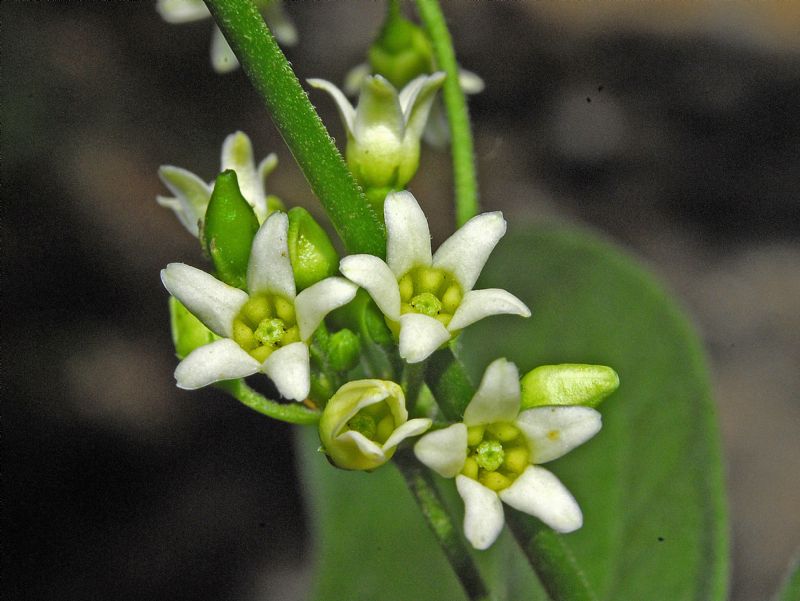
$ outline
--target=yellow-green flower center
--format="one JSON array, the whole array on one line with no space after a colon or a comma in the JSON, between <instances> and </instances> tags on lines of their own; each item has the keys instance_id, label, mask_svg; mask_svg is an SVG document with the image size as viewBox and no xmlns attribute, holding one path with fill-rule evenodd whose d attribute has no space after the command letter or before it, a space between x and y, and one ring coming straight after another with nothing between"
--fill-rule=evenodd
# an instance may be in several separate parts
<instances>
[{"instance_id":1,"label":"yellow-green flower center","mask_svg":"<svg viewBox=\"0 0 800 601\"><path fill-rule=\"evenodd\" d=\"M461 287L453 275L443 270L426 266L418 266L413 268L398 280L401 299L401 314L412 313L418 313L437 319L446 327L463 299L463 293ZM399 325L389 322L390 328L394 329L396 335L399 331Z\"/></svg>"},{"instance_id":2,"label":"yellow-green flower center","mask_svg":"<svg viewBox=\"0 0 800 601\"><path fill-rule=\"evenodd\" d=\"M347 423L348 429L359 432L368 439L379 444L385 443L396 427L395 421L390 409L386 402L382 401L361 409Z\"/></svg>"},{"instance_id":3,"label":"yellow-green flower center","mask_svg":"<svg viewBox=\"0 0 800 601\"><path fill-rule=\"evenodd\" d=\"M491 490L498 491L508 488L530 463L530 452L526 439L517 427L508 422L498 422L483 426L475 426L468 428L468 444L467 459L460 473L479 482Z\"/></svg>"},{"instance_id":4,"label":"yellow-green flower center","mask_svg":"<svg viewBox=\"0 0 800 601\"><path fill-rule=\"evenodd\" d=\"M281 347L300 340L293 303L280 296L268 294L252 296L242 308L233 325L233 339L246 351L259 362L263 362L272 352Z\"/></svg>"}]
</instances>

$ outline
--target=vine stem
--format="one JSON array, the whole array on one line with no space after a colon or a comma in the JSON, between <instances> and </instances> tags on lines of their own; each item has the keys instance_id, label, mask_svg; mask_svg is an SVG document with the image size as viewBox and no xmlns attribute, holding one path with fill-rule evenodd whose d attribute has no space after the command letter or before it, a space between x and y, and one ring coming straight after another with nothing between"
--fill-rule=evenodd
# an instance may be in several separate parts
<instances>
[{"instance_id":1,"label":"vine stem","mask_svg":"<svg viewBox=\"0 0 800 601\"><path fill-rule=\"evenodd\" d=\"M352 253L366 253L381 257L385 257L385 231L379 219L355 181L297 78L252 0L204 0L251 82L262 98L271 117L313 190L321 202L348 251Z\"/></svg>"},{"instance_id":2,"label":"vine stem","mask_svg":"<svg viewBox=\"0 0 800 601\"><path fill-rule=\"evenodd\" d=\"M227 392L246 406L268 417L284 422L302 425L314 425L320 420L320 412L306 407L299 403L284 404L268 399L248 386L242 379L219 382L215 386Z\"/></svg>"},{"instance_id":3,"label":"vine stem","mask_svg":"<svg viewBox=\"0 0 800 601\"><path fill-rule=\"evenodd\" d=\"M395 462L439 543L470 601L490 601L491 597L474 561L451 519L448 511L436 488L430 472L417 461L409 449L402 449L395 456Z\"/></svg>"},{"instance_id":4,"label":"vine stem","mask_svg":"<svg viewBox=\"0 0 800 601\"><path fill-rule=\"evenodd\" d=\"M466 99L459 83L458 66L456 62L452 41L438 0L417 0L418 12L431 40L438 69L442 70L447 74L442 90L451 136L451 149L454 174L456 224L458 228L477 214L479 209L477 180L475 168L473 141Z\"/></svg>"}]
</instances>

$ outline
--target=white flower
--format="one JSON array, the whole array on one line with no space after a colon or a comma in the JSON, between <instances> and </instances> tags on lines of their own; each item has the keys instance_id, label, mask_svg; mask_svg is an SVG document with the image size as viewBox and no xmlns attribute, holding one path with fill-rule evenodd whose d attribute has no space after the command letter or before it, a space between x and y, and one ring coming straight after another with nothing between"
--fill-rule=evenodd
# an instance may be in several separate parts
<instances>
[{"instance_id":1,"label":"white flower","mask_svg":"<svg viewBox=\"0 0 800 601\"><path fill-rule=\"evenodd\" d=\"M310 371L307 341L324 318L329 312L350 302L357 291L356 286L341 277L326 278L297 294L287 243L288 217L283 213L275 212L266 219L254 238L247 273L247 292L228 285L200 270L181 263L172 263L160 273L165 287L211 330L223 338L192 351L178 366L175 372L178 387L186 389L196 389L218 381L245 377L261 371L269 376L284 397L301 402L308 396L310 384Z\"/></svg>"},{"instance_id":2,"label":"white flower","mask_svg":"<svg viewBox=\"0 0 800 601\"><path fill-rule=\"evenodd\" d=\"M398 444L407 438L421 434L431 427L431 419L419 418L409 420L402 388L394 382L374 379L350 381L340 388L327 403L320 420L319 427L320 437L324 450L339 468L354 470L372 470L387 462L393 455Z\"/></svg>"},{"instance_id":3,"label":"white flower","mask_svg":"<svg viewBox=\"0 0 800 601\"><path fill-rule=\"evenodd\" d=\"M346 156L349 167L360 184L367 189L387 189L378 197L382 201L389 189L402 189L415 174L419 163L420 139L436 93L444 81L444 73L440 72L415 78L398 93L395 87L380 75L364 77L357 109L353 107L342 92L330 82L320 79L309 79L307 83L329 93L336 103L347 133L347 143Z\"/></svg>"},{"instance_id":4,"label":"white flower","mask_svg":"<svg viewBox=\"0 0 800 601\"><path fill-rule=\"evenodd\" d=\"M298 40L297 32L291 20L284 9L283 4L280 0L273 0L261 1L257 0L256 3L278 42L286 46L294 46ZM156 8L159 13L166 22L176 24L191 22L212 17L203 0L158 0ZM214 26L211 45L211 60L212 66L217 73L225 73L235 70L239 64L237 59L218 27Z\"/></svg>"},{"instance_id":5,"label":"white flower","mask_svg":"<svg viewBox=\"0 0 800 601\"><path fill-rule=\"evenodd\" d=\"M236 172L240 190L247 201L253 208L259 223L263 223L269 213L269 201L273 200L266 194L264 182L266 178L277 166L277 156L272 152L255 167L252 144L248 136L240 130L227 136L222 146L220 172L231 169ZM199 223L203 220L214 186L214 182L206 183L201 178L185 169L165 164L159 168L159 177L165 185L175 196L171 197L158 196L157 201L160 205L173 210L179 220L193 236L199 236Z\"/></svg>"},{"instance_id":6,"label":"white flower","mask_svg":"<svg viewBox=\"0 0 800 601\"><path fill-rule=\"evenodd\" d=\"M420 461L444 477L456 479L456 487L465 504L464 532L466 537L476 549L486 549L495 541L502 529L504 517L501 501L520 511L536 517L558 532L572 532L582 526L582 513L574 498L556 476L538 465L558 458L594 436L601 429L601 416L596 410L582 406L552 406L538 407L520 412L520 386L517 367L504 359L498 359L488 366L480 385L464 414L464 422L424 435L414 447L415 454Z\"/></svg>"},{"instance_id":7,"label":"white flower","mask_svg":"<svg viewBox=\"0 0 800 601\"><path fill-rule=\"evenodd\" d=\"M341 274L367 290L398 337L400 356L410 363L423 361L465 327L487 316L499 314L530 316L530 309L516 297L502 289L472 290L489 255L506 230L506 223L500 212L484 213L473 218L457 231L432 255L428 223L414 196L406 191L389 194L385 200L384 211L387 233L387 261L365 254L346 257L340 263Z\"/></svg>"}]
</instances>

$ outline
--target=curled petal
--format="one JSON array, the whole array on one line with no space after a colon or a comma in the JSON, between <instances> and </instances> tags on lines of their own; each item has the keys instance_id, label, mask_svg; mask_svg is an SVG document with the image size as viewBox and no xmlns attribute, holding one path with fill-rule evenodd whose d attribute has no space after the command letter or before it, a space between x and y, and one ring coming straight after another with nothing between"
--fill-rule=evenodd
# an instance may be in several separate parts
<instances>
[{"instance_id":1,"label":"curled petal","mask_svg":"<svg viewBox=\"0 0 800 601\"><path fill-rule=\"evenodd\" d=\"M275 385L282 396L295 401L302 401L308 396L310 389L310 370L308 348L304 342L296 342L276 350L265 360L262 366L262 371L268 375Z\"/></svg>"},{"instance_id":2,"label":"curled petal","mask_svg":"<svg viewBox=\"0 0 800 601\"><path fill-rule=\"evenodd\" d=\"M445 478L454 478L462 469L467 456L467 427L462 423L456 423L444 429L431 432L422 437L414 446L414 453L419 461Z\"/></svg>"},{"instance_id":3,"label":"curled petal","mask_svg":"<svg viewBox=\"0 0 800 601\"><path fill-rule=\"evenodd\" d=\"M212 33L211 48L211 63L214 71L221 74L231 72L238 68L239 62L224 36L219 28L215 26Z\"/></svg>"},{"instance_id":4,"label":"curled petal","mask_svg":"<svg viewBox=\"0 0 800 601\"><path fill-rule=\"evenodd\" d=\"M457 331L488 316L503 314L510 314L530 317L531 313L528 307L515 296L505 290L493 288L494 289L472 290L466 293L448 325L448 331Z\"/></svg>"},{"instance_id":5,"label":"curled petal","mask_svg":"<svg viewBox=\"0 0 800 601\"><path fill-rule=\"evenodd\" d=\"M156 8L160 15L166 22L176 24L189 22L209 18L210 14L206 6L202 0L158 0Z\"/></svg>"},{"instance_id":6,"label":"curled petal","mask_svg":"<svg viewBox=\"0 0 800 601\"><path fill-rule=\"evenodd\" d=\"M179 300L193 314L215 333L226 338L232 337L233 321L248 299L248 295L243 291L223 283L206 272L181 263L171 263L161 273L162 282L169 292Z\"/></svg>"},{"instance_id":7,"label":"curled petal","mask_svg":"<svg viewBox=\"0 0 800 601\"><path fill-rule=\"evenodd\" d=\"M500 212L492 212L479 215L471 219L440 246L433 258L433 266L453 273L465 292L470 291L473 287L489 256L494 248L506 231L506 223Z\"/></svg>"},{"instance_id":8,"label":"curled petal","mask_svg":"<svg viewBox=\"0 0 800 601\"><path fill-rule=\"evenodd\" d=\"M501 358L492 362L485 371L478 389L466 409L464 415L464 422L466 426L470 426L500 422L512 422L518 415L520 404L520 388L518 371L515 364Z\"/></svg>"},{"instance_id":9,"label":"curled petal","mask_svg":"<svg viewBox=\"0 0 800 601\"><path fill-rule=\"evenodd\" d=\"M374 467L383 463L387 460L383 449L376 443L357 431L350 430L337 436L337 443L343 445L351 445L356 448L358 453L363 456L362 460L376 464L369 467Z\"/></svg>"},{"instance_id":10,"label":"curled petal","mask_svg":"<svg viewBox=\"0 0 800 601\"><path fill-rule=\"evenodd\" d=\"M196 349L189 354L178 366L175 371L175 377L179 388L190 390L197 389L218 381L240 378L254 374L259 370L260 364L231 339L221 339Z\"/></svg>"},{"instance_id":11,"label":"curled petal","mask_svg":"<svg viewBox=\"0 0 800 601\"><path fill-rule=\"evenodd\" d=\"M415 313L408 313L400 316L399 355L409 363L416 363L427 359L434 351L451 338L451 334L447 330L439 321L429 316Z\"/></svg>"},{"instance_id":12,"label":"curled petal","mask_svg":"<svg viewBox=\"0 0 800 601\"><path fill-rule=\"evenodd\" d=\"M236 173L240 191L261 221L266 214L266 204L263 180L256 171L252 145L250 138L244 132L238 131L226 137L222 147L221 158L221 170L233 169Z\"/></svg>"},{"instance_id":13,"label":"curled petal","mask_svg":"<svg viewBox=\"0 0 800 601\"><path fill-rule=\"evenodd\" d=\"M387 231L387 264L398 279L404 275L413 267L417 265L431 266L431 245L430 234L427 220L413 195L406 191L387 194L384 206L384 212Z\"/></svg>"},{"instance_id":14,"label":"curled petal","mask_svg":"<svg viewBox=\"0 0 800 601\"><path fill-rule=\"evenodd\" d=\"M457 489L465 504L464 531L466 538L476 549L483 550L492 545L501 532L504 522L504 515L501 502L497 494L479 483L463 475L458 475L456 479Z\"/></svg>"},{"instance_id":15,"label":"curled petal","mask_svg":"<svg viewBox=\"0 0 800 601\"><path fill-rule=\"evenodd\" d=\"M288 230L288 217L285 213L275 212L269 216L259 229L253 241L247 272L247 284L250 294L271 293L282 296L290 301L294 301L296 290L293 272L289 256L287 236Z\"/></svg>"},{"instance_id":16,"label":"curled petal","mask_svg":"<svg viewBox=\"0 0 800 601\"><path fill-rule=\"evenodd\" d=\"M421 76L410 83L404 88L403 92L413 85L411 93L405 96L401 93L400 101L402 105L406 123L406 137L420 138L428 120L429 114L438 90L444 82L446 76L445 72L438 72L428 76ZM421 78L418 86L414 84Z\"/></svg>"},{"instance_id":17,"label":"curled petal","mask_svg":"<svg viewBox=\"0 0 800 601\"><path fill-rule=\"evenodd\" d=\"M301 340L305 341L310 337L328 313L348 303L355 297L358 287L351 282L339 277L330 277L316 283L298 294L295 300L295 307Z\"/></svg>"},{"instance_id":18,"label":"curled petal","mask_svg":"<svg viewBox=\"0 0 800 601\"><path fill-rule=\"evenodd\" d=\"M363 140L363 136L372 128L377 127L386 128L393 138L399 141L403 139L404 129L404 119L395 87L380 75L371 75L366 77L362 83L357 107L354 118L352 134L356 140Z\"/></svg>"},{"instance_id":19,"label":"curled petal","mask_svg":"<svg viewBox=\"0 0 800 601\"><path fill-rule=\"evenodd\" d=\"M185 169L169 165L164 165L159 168L159 178L175 197L183 208L186 218L184 223L193 235L198 236L198 221L203 219L213 188L196 175Z\"/></svg>"},{"instance_id":20,"label":"curled petal","mask_svg":"<svg viewBox=\"0 0 800 601\"><path fill-rule=\"evenodd\" d=\"M482 78L473 72L459 67L458 74L459 85L464 93L470 95L477 94L483 91L485 87L485 84Z\"/></svg>"},{"instance_id":21,"label":"curled petal","mask_svg":"<svg viewBox=\"0 0 800 601\"><path fill-rule=\"evenodd\" d=\"M382 313L392 321L398 321L400 317L400 308L401 300L397 280L387 264L377 257L370 255L362 254L345 257L340 263L340 270L343 275L353 282L367 291L373 299Z\"/></svg>"},{"instance_id":22,"label":"curled petal","mask_svg":"<svg viewBox=\"0 0 800 601\"><path fill-rule=\"evenodd\" d=\"M593 437L602 427L601 413L591 408L582 406L545 406L534 408L521 412L516 421L517 426L523 431L531 448L533 463L540 464L557 459Z\"/></svg>"},{"instance_id":23,"label":"curled petal","mask_svg":"<svg viewBox=\"0 0 800 601\"><path fill-rule=\"evenodd\" d=\"M431 427L432 421L427 418L415 418L404 423L398 427L393 432L382 446L383 451L386 452L395 447L407 438L420 435Z\"/></svg>"},{"instance_id":24,"label":"curled petal","mask_svg":"<svg viewBox=\"0 0 800 601\"><path fill-rule=\"evenodd\" d=\"M356 111L349 101L337 86L323 79L312 78L307 80L307 83L313 87L327 92L333 99L336 105L348 134L353 136L354 128L354 124Z\"/></svg>"},{"instance_id":25,"label":"curled petal","mask_svg":"<svg viewBox=\"0 0 800 601\"><path fill-rule=\"evenodd\" d=\"M529 466L513 483L509 488L500 491L499 496L502 501L518 510L538 518L557 532L566 533L574 531L580 528L583 522L582 513L575 499L557 477L544 468L536 466Z\"/></svg>"},{"instance_id":26,"label":"curled petal","mask_svg":"<svg viewBox=\"0 0 800 601\"><path fill-rule=\"evenodd\" d=\"M365 78L370 74L371 69L368 63L360 63L348 71L344 78L343 90L347 95L352 96L357 95Z\"/></svg>"},{"instance_id":27,"label":"curled petal","mask_svg":"<svg viewBox=\"0 0 800 601\"><path fill-rule=\"evenodd\" d=\"M167 197L159 195L156 198L157 203L161 206L169 209L173 211L181 224L196 238L199 234L198 220L193 210L186 207L184 202L177 198Z\"/></svg>"}]
</instances>

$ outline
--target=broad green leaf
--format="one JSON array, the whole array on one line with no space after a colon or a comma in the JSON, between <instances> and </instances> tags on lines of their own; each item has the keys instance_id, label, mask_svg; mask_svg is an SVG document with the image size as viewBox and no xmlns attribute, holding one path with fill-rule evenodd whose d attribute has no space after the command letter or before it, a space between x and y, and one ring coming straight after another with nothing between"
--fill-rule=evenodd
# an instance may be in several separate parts
<instances>
[{"instance_id":1,"label":"broad green leaf","mask_svg":"<svg viewBox=\"0 0 800 601\"><path fill-rule=\"evenodd\" d=\"M531 319L500 318L485 320L465 331L463 357L475 378L490 361L502 355L516 362L522 374L540 364L587 363L612 366L619 374L620 388L600 406L604 422L603 430L589 443L547 466L569 487L585 512L582 530L562 537L577 559L599 599L665 601L725 599L728 565L727 515L724 498L718 433L703 356L697 339L685 317L661 287L639 265L609 245L576 231L531 229L508 236L496 249L478 287L503 287L518 295L534 311Z\"/></svg>"},{"instance_id":2,"label":"broad green leaf","mask_svg":"<svg viewBox=\"0 0 800 601\"><path fill-rule=\"evenodd\" d=\"M489 361L503 355L515 361L523 374L541 364L578 363L609 365L620 374L620 388L600 406L605 428L589 443L547 466L562 479L581 504L585 519L582 531L562 537L584 570L600 600L715 601L725 597L727 570L727 528L717 434L705 367L695 335L676 306L644 270L612 247L577 231L530 229L510 234L499 244L477 288L503 287L520 296L533 310L533 318L498 317L485 320L465 330L462 354L476 382ZM318 560L313 600L364 599L438 601L465 598L396 469L388 466L371 474L342 472L329 466L317 449L316 432L304 432L300 449ZM497 599L535 601L548 599L506 531L491 550L477 554ZM463 512L451 481L439 480L460 524Z\"/></svg>"}]
</instances>

